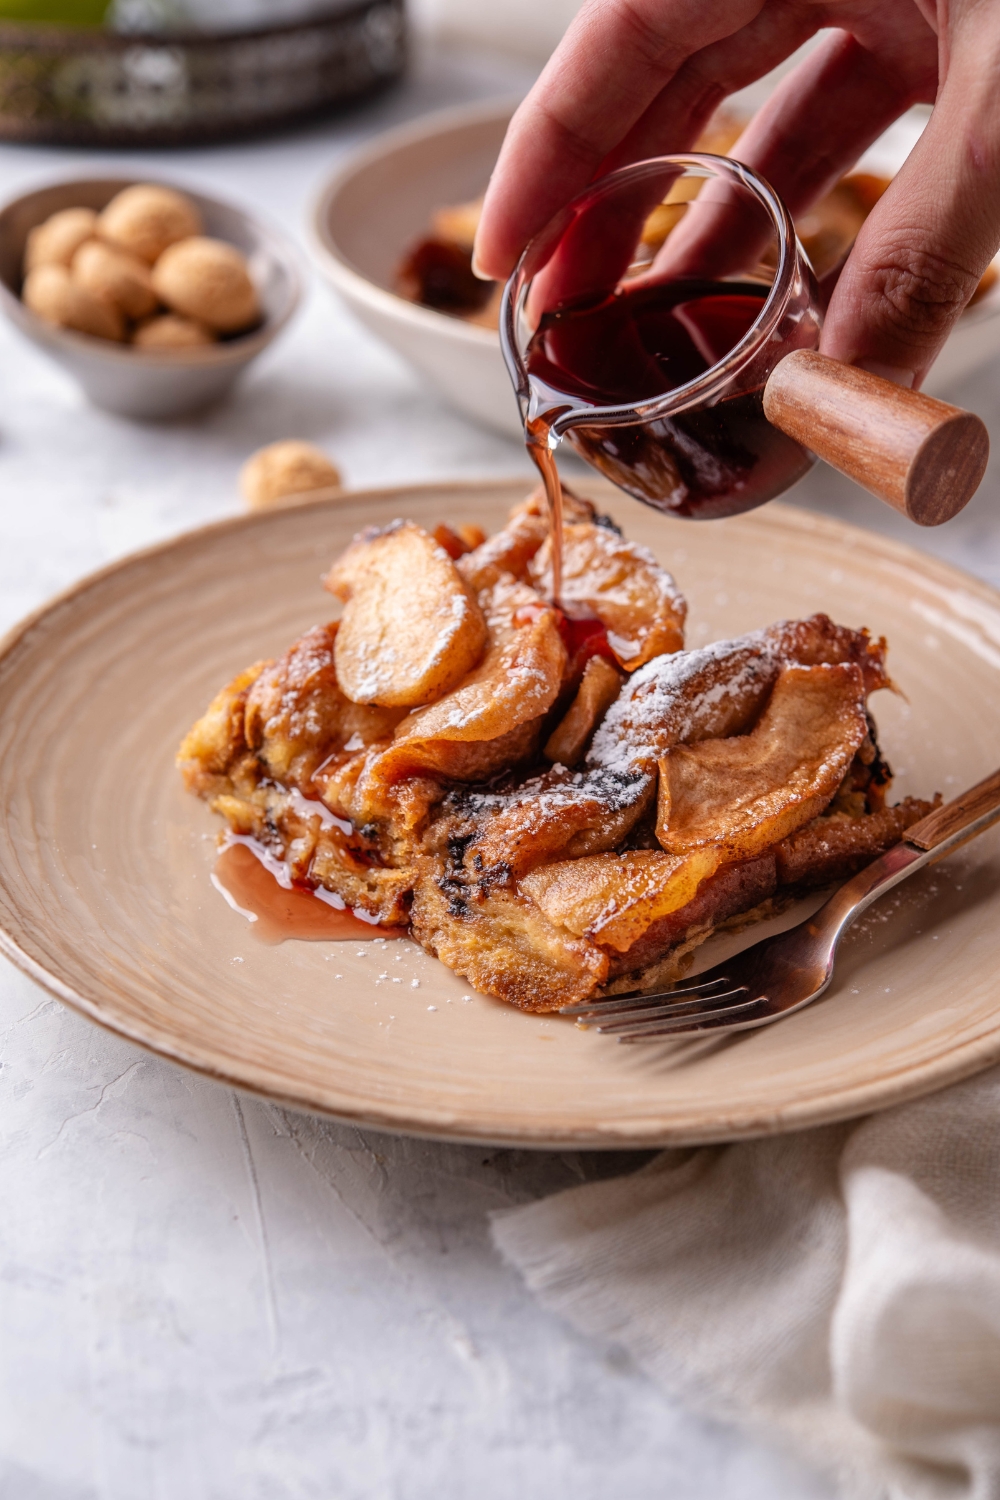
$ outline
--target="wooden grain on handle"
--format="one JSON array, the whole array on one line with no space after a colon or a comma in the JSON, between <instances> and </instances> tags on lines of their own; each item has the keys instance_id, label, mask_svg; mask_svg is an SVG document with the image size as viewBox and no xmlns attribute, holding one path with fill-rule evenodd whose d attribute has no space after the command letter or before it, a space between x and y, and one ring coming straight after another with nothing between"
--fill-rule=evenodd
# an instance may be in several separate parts
<instances>
[{"instance_id":1,"label":"wooden grain on handle","mask_svg":"<svg viewBox=\"0 0 1000 1500\"><path fill-rule=\"evenodd\" d=\"M768 379L763 396L765 416L775 426L921 526L938 525L954 516L968 503L983 477L990 449L986 427L976 415L812 351L798 349L781 360Z\"/></svg>"},{"instance_id":2,"label":"wooden grain on handle","mask_svg":"<svg viewBox=\"0 0 1000 1500\"><path fill-rule=\"evenodd\" d=\"M1000 806L1000 769L947 804L936 809L906 831L904 840L924 850L931 850L947 838L967 827L985 814Z\"/></svg>"}]
</instances>

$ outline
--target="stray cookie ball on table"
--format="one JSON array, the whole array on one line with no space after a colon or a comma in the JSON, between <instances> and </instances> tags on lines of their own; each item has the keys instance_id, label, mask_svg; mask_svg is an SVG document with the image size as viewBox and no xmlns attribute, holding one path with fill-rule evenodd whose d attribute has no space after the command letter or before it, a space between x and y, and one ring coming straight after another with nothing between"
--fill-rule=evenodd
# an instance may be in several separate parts
<instances>
[{"instance_id":1,"label":"stray cookie ball on table","mask_svg":"<svg viewBox=\"0 0 1000 1500\"><path fill-rule=\"evenodd\" d=\"M341 488L341 474L326 454L312 444L296 440L286 440L267 445L251 455L240 472L240 488L250 508L256 510L284 504L288 497Z\"/></svg>"}]
</instances>

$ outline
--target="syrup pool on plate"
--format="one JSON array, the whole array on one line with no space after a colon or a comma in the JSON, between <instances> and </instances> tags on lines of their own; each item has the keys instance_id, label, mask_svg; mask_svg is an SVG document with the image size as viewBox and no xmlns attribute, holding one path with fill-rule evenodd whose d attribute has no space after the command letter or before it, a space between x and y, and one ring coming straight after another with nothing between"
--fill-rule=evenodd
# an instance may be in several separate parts
<instances>
[{"instance_id":1,"label":"syrup pool on plate","mask_svg":"<svg viewBox=\"0 0 1000 1500\"><path fill-rule=\"evenodd\" d=\"M254 937L267 944L275 944L291 939L314 941L368 940L405 935L403 930L363 921L347 909L340 909L310 889L283 885L271 870L265 852L255 853L252 840L230 842L220 853L212 873L212 883L232 907L250 920Z\"/></svg>"}]
</instances>

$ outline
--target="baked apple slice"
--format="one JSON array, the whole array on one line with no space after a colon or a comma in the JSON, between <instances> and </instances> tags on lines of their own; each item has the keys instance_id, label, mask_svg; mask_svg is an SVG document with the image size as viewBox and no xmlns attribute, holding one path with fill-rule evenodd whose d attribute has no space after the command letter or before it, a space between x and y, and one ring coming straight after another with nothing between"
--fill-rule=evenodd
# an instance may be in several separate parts
<instances>
[{"instance_id":1,"label":"baked apple slice","mask_svg":"<svg viewBox=\"0 0 1000 1500\"><path fill-rule=\"evenodd\" d=\"M885 641L873 641L867 633L836 625L824 614L802 621L784 621L734 640L654 659L628 678L597 729L583 767L578 772L551 772L518 785L476 792L460 799L470 841L467 859L479 860L477 868L520 876L553 856L576 857L613 849L645 813L655 793L657 761L679 744L744 734L763 710L783 663L850 662L859 668L868 693L890 684L885 668Z\"/></svg>"},{"instance_id":2,"label":"baked apple slice","mask_svg":"<svg viewBox=\"0 0 1000 1500\"><path fill-rule=\"evenodd\" d=\"M408 708L435 702L471 671L482 655L487 639L486 621L472 591L444 549L425 531L411 522L396 521L386 528L362 533L333 566L324 586L346 603L335 646L336 676L343 693L356 703Z\"/></svg>"},{"instance_id":3,"label":"baked apple slice","mask_svg":"<svg viewBox=\"0 0 1000 1500\"><path fill-rule=\"evenodd\" d=\"M683 647L686 604L670 575L660 567L648 549L625 539L610 525L584 521L565 524L563 531L561 604L568 614L590 614L606 627L609 645L623 668L630 673L656 656L678 652ZM528 573L537 590L546 597L552 597L552 543L548 537L528 563Z\"/></svg>"},{"instance_id":4,"label":"baked apple slice","mask_svg":"<svg viewBox=\"0 0 1000 1500\"><path fill-rule=\"evenodd\" d=\"M245 737L271 778L308 790L313 772L329 758L359 750L376 741L389 739L406 710L357 703L347 698L340 687L335 665L336 644L341 630L335 622L308 630L278 661L266 663L247 693L245 711Z\"/></svg>"},{"instance_id":5,"label":"baked apple slice","mask_svg":"<svg viewBox=\"0 0 1000 1500\"><path fill-rule=\"evenodd\" d=\"M496 570L508 573L521 580L526 580L529 563L549 535L550 525L544 489L540 484L521 502L512 508L505 526L459 560L459 571L477 590L488 586L496 576ZM563 489L564 522L592 522L597 514L592 502L577 496L564 484Z\"/></svg>"},{"instance_id":6,"label":"baked apple slice","mask_svg":"<svg viewBox=\"0 0 1000 1500\"><path fill-rule=\"evenodd\" d=\"M370 772L373 779L390 782L409 775L435 774L459 781L484 781L525 759L537 746L543 716L559 696L567 655L559 629L557 613L529 587L504 576L480 596L488 626L489 646L479 666L451 691L431 706L412 711L397 727L393 745L380 755Z\"/></svg>"},{"instance_id":7,"label":"baked apple slice","mask_svg":"<svg viewBox=\"0 0 1000 1500\"><path fill-rule=\"evenodd\" d=\"M624 953L655 922L689 905L702 882L714 873L721 861L720 851L707 847L679 857L657 850L633 850L619 854L611 852L546 865L521 878L520 887L537 905L550 922L572 934Z\"/></svg>"},{"instance_id":8,"label":"baked apple slice","mask_svg":"<svg viewBox=\"0 0 1000 1500\"><path fill-rule=\"evenodd\" d=\"M546 742L543 753L550 762L572 768L581 761L596 727L619 692L623 680L622 676L604 656L594 655L587 661L579 687L568 710Z\"/></svg>"},{"instance_id":9,"label":"baked apple slice","mask_svg":"<svg viewBox=\"0 0 1000 1500\"><path fill-rule=\"evenodd\" d=\"M751 859L818 815L832 800L867 733L865 682L860 668L852 662L833 665L783 665L763 714L751 733L674 747L659 761L657 838L665 851L678 857L711 848L727 861Z\"/></svg>"}]
</instances>

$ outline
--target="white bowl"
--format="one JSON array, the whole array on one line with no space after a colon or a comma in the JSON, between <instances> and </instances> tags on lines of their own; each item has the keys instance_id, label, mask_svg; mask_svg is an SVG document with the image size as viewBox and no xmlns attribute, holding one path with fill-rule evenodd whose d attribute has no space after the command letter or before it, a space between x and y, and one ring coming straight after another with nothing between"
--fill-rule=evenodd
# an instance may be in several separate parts
<instances>
[{"instance_id":1,"label":"white bowl","mask_svg":"<svg viewBox=\"0 0 1000 1500\"><path fill-rule=\"evenodd\" d=\"M496 333L405 300L392 292L396 267L409 246L424 233L435 209L477 197L486 185L516 103L505 101L438 111L410 125L389 131L346 159L321 192L313 217L312 241L319 269L359 319L424 374L455 407L483 424L508 435L523 436L518 410ZM939 396L1000 352L1000 287L998 283L977 305L965 313L938 358L924 387ZM897 137L887 136L880 164L888 171L898 170L905 154Z\"/></svg>"},{"instance_id":2,"label":"white bowl","mask_svg":"<svg viewBox=\"0 0 1000 1500\"><path fill-rule=\"evenodd\" d=\"M516 399L501 355L498 334L402 299L392 291L396 267L409 246L425 232L432 213L439 207L472 199L482 193L495 162L516 100L440 111L409 125L384 133L367 147L350 156L324 187L314 211L311 236L319 269L359 319L418 369L462 412L503 434L523 437Z\"/></svg>"},{"instance_id":3,"label":"white bowl","mask_svg":"<svg viewBox=\"0 0 1000 1500\"><path fill-rule=\"evenodd\" d=\"M96 406L136 419L168 419L202 409L222 397L249 364L284 328L297 307L302 290L296 254L280 235L240 209L171 182L194 201L202 214L206 233L235 245L247 258L264 313L262 325L248 333L203 347L178 351L154 351L116 343L53 326L36 315L20 299L24 248L29 231L58 210L76 205L100 210L123 188L142 178L64 180L19 197L0 208L0 307L23 333L71 373Z\"/></svg>"}]
</instances>

